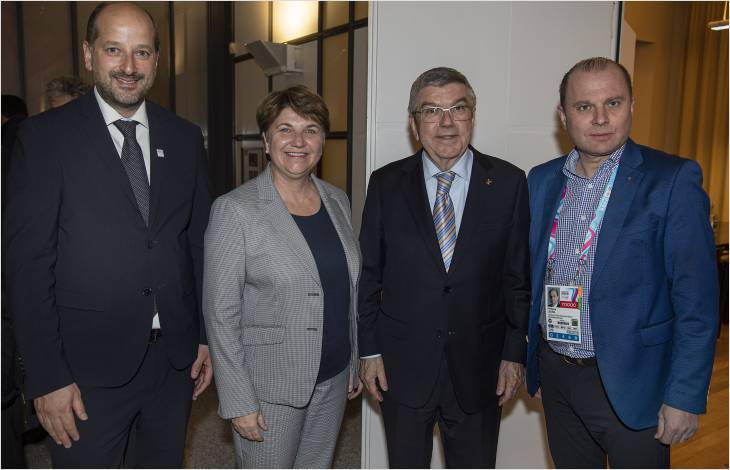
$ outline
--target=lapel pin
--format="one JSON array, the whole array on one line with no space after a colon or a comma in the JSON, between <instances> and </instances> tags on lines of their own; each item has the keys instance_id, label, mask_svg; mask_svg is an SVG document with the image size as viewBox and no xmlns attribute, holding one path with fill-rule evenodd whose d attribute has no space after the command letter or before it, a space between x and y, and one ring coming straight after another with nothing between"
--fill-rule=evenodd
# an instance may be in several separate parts
<instances>
[{"instance_id":1,"label":"lapel pin","mask_svg":"<svg viewBox=\"0 0 730 470\"><path fill-rule=\"evenodd\" d=\"M157 157L162 158L164 158L164 151L161 149L156 149Z\"/></svg>"},{"instance_id":2,"label":"lapel pin","mask_svg":"<svg viewBox=\"0 0 730 470\"><path fill-rule=\"evenodd\" d=\"M492 185L494 181L490 178L488 178L484 180L484 184L488 185L488 186Z\"/></svg>"},{"instance_id":3,"label":"lapel pin","mask_svg":"<svg viewBox=\"0 0 730 470\"><path fill-rule=\"evenodd\" d=\"M629 176L627 177L628 181L632 182L631 181L633 180L633 176Z\"/></svg>"}]
</instances>

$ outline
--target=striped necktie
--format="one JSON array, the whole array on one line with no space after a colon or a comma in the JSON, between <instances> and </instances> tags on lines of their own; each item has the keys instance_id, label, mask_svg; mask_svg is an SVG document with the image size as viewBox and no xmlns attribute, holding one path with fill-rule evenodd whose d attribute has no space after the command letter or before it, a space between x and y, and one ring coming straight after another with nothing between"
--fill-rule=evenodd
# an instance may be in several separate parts
<instances>
[{"instance_id":1,"label":"striped necktie","mask_svg":"<svg viewBox=\"0 0 730 470\"><path fill-rule=\"evenodd\" d=\"M436 197L433 210L433 218L438 241L440 247L445 269L448 273L454 251L456 242L456 225L453 204L449 195L450 188L455 176L454 171L447 171L436 175L438 183L436 193Z\"/></svg>"},{"instance_id":2,"label":"striped necktie","mask_svg":"<svg viewBox=\"0 0 730 470\"><path fill-rule=\"evenodd\" d=\"M124 140L121 155L121 160L126 171L140 212L146 225L148 226L150 190L142 150L136 139L136 127L139 122L132 120L127 121L119 119L113 123L120 131L124 136Z\"/></svg>"}]
</instances>

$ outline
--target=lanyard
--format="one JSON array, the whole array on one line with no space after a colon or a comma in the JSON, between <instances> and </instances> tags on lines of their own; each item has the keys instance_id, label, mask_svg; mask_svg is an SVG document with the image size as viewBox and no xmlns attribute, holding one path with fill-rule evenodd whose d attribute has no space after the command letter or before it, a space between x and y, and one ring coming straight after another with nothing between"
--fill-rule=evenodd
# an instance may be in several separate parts
<instances>
[{"instance_id":1,"label":"lanyard","mask_svg":"<svg viewBox=\"0 0 730 470\"><path fill-rule=\"evenodd\" d=\"M616 165L611 174L610 178L595 210L594 215L590 223L582 245L578 260L578 265L574 280L575 284L589 252L591 246L595 239L605 213L611 194L612 189L618 170L618 165ZM567 193L567 183L562 190L558 207L554 217L550 232L548 251L548 279L551 278L554 263L556 258L557 232L558 224L561 212L564 206Z\"/></svg>"}]
</instances>

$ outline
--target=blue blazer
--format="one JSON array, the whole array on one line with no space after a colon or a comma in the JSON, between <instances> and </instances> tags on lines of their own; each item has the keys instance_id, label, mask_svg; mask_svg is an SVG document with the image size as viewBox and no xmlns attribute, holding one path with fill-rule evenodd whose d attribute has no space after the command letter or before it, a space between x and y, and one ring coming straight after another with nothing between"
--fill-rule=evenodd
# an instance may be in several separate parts
<instances>
[{"instance_id":1,"label":"blue blazer","mask_svg":"<svg viewBox=\"0 0 730 470\"><path fill-rule=\"evenodd\" d=\"M709 224L709 200L702 188L701 170L695 162L638 145L629 139L623 154L611 197L599 235L591 284L591 325L597 362L607 395L617 415L626 426L637 430L657 425L657 414L662 404L697 414L705 412L718 324L718 281L713 233ZM528 351L528 392L534 395L540 384L536 352L540 341L539 317L546 266L549 228L556 210L560 192L566 182L562 169L567 157L563 156L536 167L529 173L528 182L531 215L530 244L532 291Z\"/></svg>"}]
</instances>

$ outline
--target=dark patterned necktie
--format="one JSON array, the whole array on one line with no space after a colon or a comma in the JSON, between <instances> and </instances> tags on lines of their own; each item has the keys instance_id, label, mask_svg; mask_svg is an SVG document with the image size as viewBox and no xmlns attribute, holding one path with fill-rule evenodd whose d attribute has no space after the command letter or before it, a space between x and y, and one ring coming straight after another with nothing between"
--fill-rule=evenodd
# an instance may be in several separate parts
<instances>
[{"instance_id":1,"label":"dark patterned necktie","mask_svg":"<svg viewBox=\"0 0 730 470\"><path fill-rule=\"evenodd\" d=\"M127 121L119 119L113 123L121 132L124 136L124 140L122 148L121 159L123 165L126 171L140 212L146 225L148 225L150 190L142 150L136 139L136 127L138 122L133 120Z\"/></svg>"}]
</instances>

